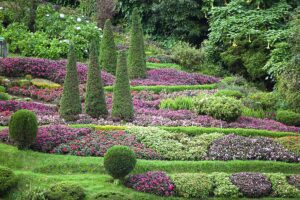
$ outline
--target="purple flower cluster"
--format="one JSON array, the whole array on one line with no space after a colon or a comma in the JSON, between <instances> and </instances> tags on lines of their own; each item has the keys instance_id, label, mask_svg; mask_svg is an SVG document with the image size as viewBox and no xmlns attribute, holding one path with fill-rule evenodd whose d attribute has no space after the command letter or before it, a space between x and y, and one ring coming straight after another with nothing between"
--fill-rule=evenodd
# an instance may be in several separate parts
<instances>
[{"instance_id":1,"label":"purple flower cluster","mask_svg":"<svg viewBox=\"0 0 300 200\"><path fill-rule=\"evenodd\" d=\"M57 110L56 106L51 106L39 103L33 102L28 102L20 101L11 100L7 101L0 101L0 112L9 111L15 112L16 111L21 109L25 109L30 110L34 112L38 115L40 114L45 115L51 115L57 112Z\"/></svg>"},{"instance_id":2,"label":"purple flower cluster","mask_svg":"<svg viewBox=\"0 0 300 200\"><path fill-rule=\"evenodd\" d=\"M48 153L50 153L53 149L54 148L63 143L66 143L77 138L91 133L91 129L84 128L76 129L61 125L51 125L53 126L39 127L37 135L36 140L31 147L34 150L43 152ZM9 140L8 135L8 129L5 129L0 132L0 141L8 143L12 143L13 142Z\"/></svg>"},{"instance_id":3,"label":"purple flower cluster","mask_svg":"<svg viewBox=\"0 0 300 200\"><path fill-rule=\"evenodd\" d=\"M219 82L220 79L215 77L203 75L196 73L189 73L181 71L174 69L154 69L147 72L147 78L145 79L139 79L131 81L131 85L192 85L205 84L209 84Z\"/></svg>"},{"instance_id":4,"label":"purple flower cluster","mask_svg":"<svg viewBox=\"0 0 300 200\"><path fill-rule=\"evenodd\" d=\"M147 148L142 144L138 142L134 135L132 135L124 131L97 131L99 132L94 132L85 135L81 137L77 137L73 140L69 140L68 142L62 143L54 149L53 149L52 153L64 154L68 154L80 156L98 156L103 157L107 150L111 147L115 145L120 145L127 146L133 149L137 157L137 158L151 160L153 159L158 160L163 158L160 155L151 149Z\"/></svg>"},{"instance_id":5,"label":"purple flower cluster","mask_svg":"<svg viewBox=\"0 0 300 200\"><path fill-rule=\"evenodd\" d=\"M44 59L30 58L5 58L0 60L0 74L11 77L16 77L23 76L29 74L35 77L44 78L59 83L63 83L66 72L66 67L67 61L65 60L56 61ZM77 67L79 79L81 83L85 83L87 78L87 66L78 62ZM114 81L114 76L102 70L101 74L104 85L112 85Z\"/></svg>"},{"instance_id":6,"label":"purple flower cluster","mask_svg":"<svg viewBox=\"0 0 300 200\"><path fill-rule=\"evenodd\" d=\"M210 146L208 153L208 158L214 160L265 160L283 161L290 162L300 162L300 157L292 153L287 150L281 145L277 143L273 140L265 137L247 137L231 134L223 137L214 141Z\"/></svg>"},{"instance_id":7,"label":"purple flower cluster","mask_svg":"<svg viewBox=\"0 0 300 200\"><path fill-rule=\"evenodd\" d=\"M231 178L232 183L237 186L240 190L246 197L253 198L257 198L267 196L271 193L272 189L272 185L270 181L263 175L259 173L246 173L242 172L244 173L237 173L232 175Z\"/></svg>"},{"instance_id":8,"label":"purple flower cluster","mask_svg":"<svg viewBox=\"0 0 300 200\"><path fill-rule=\"evenodd\" d=\"M175 188L174 183L172 183L169 177L163 172L148 172L144 174L132 175L129 176L125 183L126 186L135 190L141 192L149 193L161 196L172 196L175 194L174 190Z\"/></svg>"}]
</instances>

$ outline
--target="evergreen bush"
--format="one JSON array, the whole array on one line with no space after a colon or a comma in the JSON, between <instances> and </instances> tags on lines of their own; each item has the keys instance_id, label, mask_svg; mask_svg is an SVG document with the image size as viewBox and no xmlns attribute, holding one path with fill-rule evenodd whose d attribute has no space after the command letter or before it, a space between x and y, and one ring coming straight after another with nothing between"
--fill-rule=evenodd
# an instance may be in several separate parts
<instances>
[{"instance_id":1,"label":"evergreen bush","mask_svg":"<svg viewBox=\"0 0 300 200\"><path fill-rule=\"evenodd\" d=\"M62 182L52 185L49 190L50 191L45 192L45 195L46 199L51 200L81 200L85 199L85 195L84 191L81 186L80 186L77 184L69 182Z\"/></svg>"},{"instance_id":2,"label":"evergreen bush","mask_svg":"<svg viewBox=\"0 0 300 200\"><path fill-rule=\"evenodd\" d=\"M116 46L114 41L114 37L111 25L111 21L109 20L110 19L106 20L103 33L103 37L101 42L100 59L100 63L104 70L110 73L115 75L116 71L117 61L117 55Z\"/></svg>"},{"instance_id":3,"label":"evergreen bush","mask_svg":"<svg viewBox=\"0 0 300 200\"><path fill-rule=\"evenodd\" d=\"M82 112L79 89L79 83L77 70L76 61L76 54L73 45L71 45L69 51L67 67L67 70L63 87L63 93L60 102L60 107L59 112L61 117L68 121L72 121L77 119L79 114Z\"/></svg>"},{"instance_id":4,"label":"evergreen bush","mask_svg":"<svg viewBox=\"0 0 300 200\"><path fill-rule=\"evenodd\" d=\"M28 110L19 110L13 114L10 120L9 125L9 134L10 138L14 141L19 149L25 149L27 148L35 141L38 129L38 124L36 115L32 112Z\"/></svg>"},{"instance_id":5,"label":"evergreen bush","mask_svg":"<svg viewBox=\"0 0 300 200\"><path fill-rule=\"evenodd\" d=\"M130 79L141 78L145 78L146 76L146 56L145 52L144 45L143 31L140 17L137 9L134 9L131 19L132 21L131 27L131 31L130 36L131 34L128 61L128 67L129 75Z\"/></svg>"},{"instance_id":6,"label":"evergreen bush","mask_svg":"<svg viewBox=\"0 0 300 200\"><path fill-rule=\"evenodd\" d=\"M86 113L92 117L97 118L101 116L105 118L108 114L106 104L104 90L101 75L101 73L99 61L99 51L98 53L99 45L99 41L98 39L94 39L91 43L90 50L90 59L88 69L87 85L86 92L85 105L85 109Z\"/></svg>"},{"instance_id":7,"label":"evergreen bush","mask_svg":"<svg viewBox=\"0 0 300 200\"><path fill-rule=\"evenodd\" d=\"M125 52L120 52L119 59L118 57L118 62L116 76L116 81L114 87L113 98L112 113L112 117L116 119L122 119L126 121L130 121L132 120L134 116L134 112L131 93L130 92L130 86L127 69L126 58Z\"/></svg>"},{"instance_id":8,"label":"evergreen bush","mask_svg":"<svg viewBox=\"0 0 300 200\"><path fill-rule=\"evenodd\" d=\"M136 157L134 153L129 147L125 146L112 146L106 153L104 157L104 166L107 172L115 179L122 179L131 172L134 168L136 164Z\"/></svg>"},{"instance_id":9,"label":"evergreen bush","mask_svg":"<svg viewBox=\"0 0 300 200\"><path fill-rule=\"evenodd\" d=\"M277 112L276 116L276 120L283 123L287 125L294 126L300 126L300 113L296 113L292 111L285 110L281 110Z\"/></svg>"},{"instance_id":10,"label":"evergreen bush","mask_svg":"<svg viewBox=\"0 0 300 200\"><path fill-rule=\"evenodd\" d=\"M13 187L16 182L16 178L12 170L0 166L0 197L6 193Z\"/></svg>"}]
</instances>

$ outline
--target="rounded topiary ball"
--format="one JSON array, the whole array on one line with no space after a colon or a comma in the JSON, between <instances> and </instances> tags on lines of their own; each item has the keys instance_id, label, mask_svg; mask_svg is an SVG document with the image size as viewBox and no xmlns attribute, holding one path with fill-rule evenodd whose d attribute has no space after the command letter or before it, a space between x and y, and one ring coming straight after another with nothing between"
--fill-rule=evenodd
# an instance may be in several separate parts
<instances>
[{"instance_id":1,"label":"rounded topiary ball","mask_svg":"<svg viewBox=\"0 0 300 200\"><path fill-rule=\"evenodd\" d=\"M115 179L122 179L131 172L134 168L136 164L136 158L135 154L129 147L125 146L112 146L106 153L104 157L104 166L108 173Z\"/></svg>"},{"instance_id":2,"label":"rounded topiary ball","mask_svg":"<svg viewBox=\"0 0 300 200\"><path fill-rule=\"evenodd\" d=\"M5 193L9 191L9 189L13 187L16 182L16 178L14 174L10 169L2 167L0 167L0 196L4 195Z\"/></svg>"},{"instance_id":3,"label":"rounded topiary ball","mask_svg":"<svg viewBox=\"0 0 300 200\"><path fill-rule=\"evenodd\" d=\"M29 147L34 141L36 137L38 129L38 124L36 115L32 112L28 110L20 110L16 112L12 115L12 116L9 123L9 134L10 138L14 141L19 149L25 149Z\"/></svg>"}]
</instances>

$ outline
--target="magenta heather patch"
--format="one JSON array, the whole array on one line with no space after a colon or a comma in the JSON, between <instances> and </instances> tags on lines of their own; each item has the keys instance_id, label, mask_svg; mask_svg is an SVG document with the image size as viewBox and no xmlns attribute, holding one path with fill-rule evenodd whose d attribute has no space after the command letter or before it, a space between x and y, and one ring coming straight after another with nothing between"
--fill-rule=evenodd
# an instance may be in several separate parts
<instances>
[{"instance_id":1,"label":"magenta heather patch","mask_svg":"<svg viewBox=\"0 0 300 200\"><path fill-rule=\"evenodd\" d=\"M14 112L21 109L25 109L30 110L34 112L38 115L38 114L49 115L55 114L55 113L57 110L56 106L50 106L39 103L31 102L18 101L10 100L8 101L0 101L0 112L9 111Z\"/></svg>"},{"instance_id":2,"label":"magenta heather patch","mask_svg":"<svg viewBox=\"0 0 300 200\"><path fill-rule=\"evenodd\" d=\"M132 135L124 131L97 131L99 132L94 132L85 135L81 137L78 137L74 140L63 143L54 149L53 149L52 153L64 154L68 154L82 156L98 156L103 157L107 150L111 147L115 145L120 145L127 146L133 149L137 157L137 158L150 160L153 159L157 160L158 159L163 159L159 154L155 152L151 149L147 148L142 144L136 140L135 136Z\"/></svg>"},{"instance_id":3,"label":"magenta heather patch","mask_svg":"<svg viewBox=\"0 0 300 200\"><path fill-rule=\"evenodd\" d=\"M182 71L181 71L174 69L152 69L154 70L149 70L147 73L147 78L145 79L139 79L131 81L131 85L190 85L205 84L209 84L219 82L220 79L215 77L208 76L196 73L189 73Z\"/></svg>"},{"instance_id":4,"label":"magenta heather patch","mask_svg":"<svg viewBox=\"0 0 300 200\"><path fill-rule=\"evenodd\" d=\"M6 76L13 77L17 77L24 76L29 74L35 77L44 78L59 83L63 83L66 71L66 60L61 60L57 61L45 59L29 58L5 58L0 60L0 73ZM79 79L81 83L85 83L87 78L87 66L78 62L77 67ZM114 81L114 76L102 70L101 76L102 74L102 79L105 85L112 85Z\"/></svg>"},{"instance_id":5,"label":"magenta heather patch","mask_svg":"<svg viewBox=\"0 0 300 200\"><path fill-rule=\"evenodd\" d=\"M157 171L159 172L148 172L144 174L130 175L125 182L126 186L135 190L141 192L149 193L161 196L172 196L176 193L174 191L175 187L174 184L166 174L165 172L161 172Z\"/></svg>"}]
</instances>

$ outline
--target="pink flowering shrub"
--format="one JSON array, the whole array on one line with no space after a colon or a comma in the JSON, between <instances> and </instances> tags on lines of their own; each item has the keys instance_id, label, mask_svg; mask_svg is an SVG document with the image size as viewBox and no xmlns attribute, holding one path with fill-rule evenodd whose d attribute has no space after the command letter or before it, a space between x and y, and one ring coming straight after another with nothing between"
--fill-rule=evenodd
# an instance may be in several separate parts
<instances>
[{"instance_id":1,"label":"pink flowering shrub","mask_svg":"<svg viewBox=\"0 0 300 200\"><path fill-rule=\"evenodd\" d=\"M115 145L127 146L133 149L137 157L137 158L150 160L153 159L163 159L160 155L151 149L147 148L142 144L136 140L135 136L131 135L124 131L99 131L97 132L93 132L69 141L65 143L63 143L57 147L53 149L52 153L64 154L68 154L82 156L98 156L103 157L107 150L111 147Z\"/></svg>"},{"instance_id":2,"label":"pink flowering shrub","mask_svg":"<svg viewBox=\"0 0 300 200\"><path fill-rule=\"evenodd\" d=\"M149 70L147 73L147 78L145 79L139 79L131 81L131 85L192 85L205 84L209 84L219 82L220 79L215 77L209 76L204 75L196 73L189 73L182 71L181 71L174 69L152 69L154 70Z\"/></svg>"},{"instance_id":3,"label":"pink flowering shrub","mask_svg":"<svg viewBox=\"0 0 300 200\"><path fill-rule=\"evenodd\" d=\"M21 109L25 109L30 110L34 112L38 115L41 114L46 115L50 115L54 114L57 110L55 106L50 106L39 103L31 102L18 101L12 100L8 100L10 101L0 101L0 112L9 111L14 112Z\"/></svg>"},{"instance_id":4,"label":"pink flowering shrub","mask_svg":"<svg viewBox=\"0 0 300 200\"><path fill-rule=\"evenodd\" d=\"M58 83L63 83L66 72L66 60L55 61L46 59L28 58L5 58L0 60L0 74L11 77L17 77L24 76L28 74L32 75L33 77L44 78L52 81ZM85 83L87 79L87 66L78 62L77 67L79 79L81 83ZM101 72L102 78L104 85L112 85L114 81L114 76L104 71Z\"/></svg>"},{"instance_id":5,"label":"pink flowering shrub","mask_svg":"<svg viewBox=\"0 0 300 200\"><path fill-rule=\"evenodd\" d=\"M125 182L126 186L135 190L141 192L149 193L161 196L172 196L176 193L174 191L175 187L174 184L170 179L164 172L158 172L160 171L156 172L148 172L144 174L130 175L126 181Z\"/></svg>"},{"instance_id":6,"label":"pink flowering shrub","mask_svg":"<svg viewBox=\"0 0 300 200\"><path fill-rule=\"evenodd\" d=\"M55 147L63 143L66 143L77 138L88 134L91 133L91 129L86 128L74 129L67 126L59 125L54 125L50 126L40 127L37 134L36 141L31 145L31 149L42 152L47 153L51 152ZM9 140L8 135L8 129L5 129L0 132L0 141L8 143L12 143L13 142Z\"/></svg>"}]
</instances>

